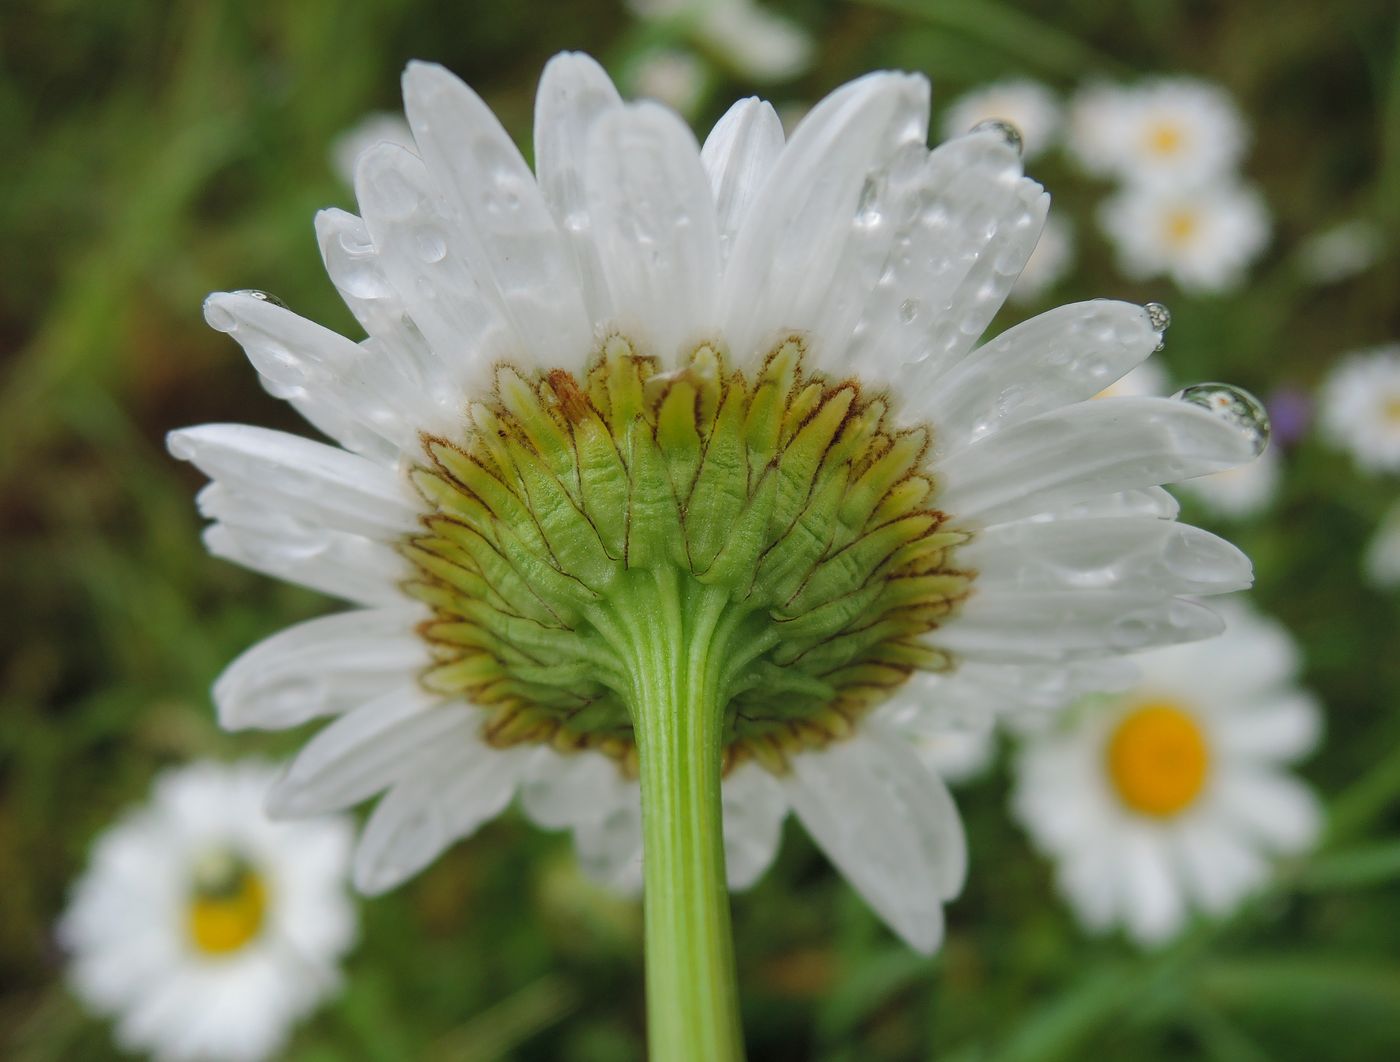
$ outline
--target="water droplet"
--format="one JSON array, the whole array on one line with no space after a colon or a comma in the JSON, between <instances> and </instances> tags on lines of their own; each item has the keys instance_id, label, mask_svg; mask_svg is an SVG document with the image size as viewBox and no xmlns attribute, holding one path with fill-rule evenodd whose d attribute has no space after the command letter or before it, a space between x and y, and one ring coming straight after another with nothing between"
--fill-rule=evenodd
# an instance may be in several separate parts
<instances>
[{"instance_id":1,"label":"water droplet","mask_svg":"<svg viewBox=\"0 0 1400 1062\"><path fill-rule=\"evenodd\" d=\"M1164 341L1160 336L1171 324L1171 313L1165 305L1157 302L1149 302L1143 307L1147 314L1150 327L1159 334L1159 340L1154 350L1161 351L1164 347Z\"/></svg>"},{"instance_id":2,"label":"water droplet","mask_svg":"<svg viewBox=\"0 0 1400 1062\"><path fill-rule=\"evenodd\" d=\"M904 300L899 307L899 315L901 320L905 323L911 323L918 317L920 306L919 300L910 298Z\"/></svg>"},{"instance_id":3,"label":"water droplet","mask_svg":"<svg viewBox=\"0 0 1400 1062\"><path fill-rule=\"evenodd\" d=\"M285 309L289 308L285 302L276 296L264 291L256 289L241 289L233 293L235 294L247 296L276 306Z\"/></svg>"},{"instance_id":4,"label":"water droplet","mask_svg":"<svg viewBox=\"0 0 1400 1062\"><path fill-rule=\"evenodd\" d=\"M1260 401L1247 391L1229 384L1219 383L1202 383L1182 389L1173 398L1197 405L1237 427L1249 440L1255 455L1261 454L1267 445L1270 429L1268 414Z\"/></svg>"},{"instance_id":5,"label":"water droplet","mask_svg":"<svg viewBox=\"0 0 1400 1062\"><path fill-rule=\"evenodd\" d=\"M994 133L1015 150L1019 156L1023 150L1023 137L1015 125L1002 119L988 119L975 124L970 131L971 135L986 132Z\"/></svg>"},{"instance_id":6,"label":"water droplet","mask_svg":"<svg viewBox=\"0 0 1400 1062\"><path fill-rule=\"evenodd\" d=\"M858 225L868 228L878 225L882 218L880 206L880 197L881 189L877 179L872 177L867 179L862 187L857 207L855 220Z\"/></svg>"}]
</instances>

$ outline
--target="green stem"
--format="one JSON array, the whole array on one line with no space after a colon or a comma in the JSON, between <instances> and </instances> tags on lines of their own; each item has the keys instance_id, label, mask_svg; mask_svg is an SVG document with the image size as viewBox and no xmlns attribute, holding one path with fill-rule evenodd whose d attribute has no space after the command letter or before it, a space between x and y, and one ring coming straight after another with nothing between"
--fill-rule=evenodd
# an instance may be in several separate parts
<instances>
[{"instance_id":1,"label":"green stem","mask_svg":"<svg viewBox=\"0 0 1400 1062\"><path fill-rule=\"evenodd\" d=\"M627 604L613 613L628 628L632 676L631 708L638 751L643 813L645 946L649 1052L652 1062L727 1061L743 1058L722 832L721 767L724 704L720 703L718 666L722 656L712 645L724 603L719 596L692 586L692 595L683 595L673 570L638 574Z\"/></svg>"}]
</instances>

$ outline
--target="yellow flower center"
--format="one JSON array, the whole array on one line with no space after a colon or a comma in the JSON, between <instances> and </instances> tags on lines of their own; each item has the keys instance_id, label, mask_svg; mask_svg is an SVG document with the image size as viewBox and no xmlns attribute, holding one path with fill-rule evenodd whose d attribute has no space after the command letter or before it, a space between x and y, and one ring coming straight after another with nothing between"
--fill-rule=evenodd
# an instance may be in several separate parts
<instances>
[{"instance_id":1,"label":"yellow flower center","mask_svg":"<svg viewBox=\"0 0 1400 1062\"><path fill-rule=\"evenodd\" d=\"M1160 157L1170 156L1176 153L1181 149L1184 139L1182 132L1179 126L1169 122L1157 122L1149 128L1146 142L1149 152Z\"/></svg>"},{"instance_id":2,"label":"yellow flower center","mask_svg":"<svg viewBox=\"0 0 1400 1062\"><path fill-rule=\"evenodd\" d=\"M1186 210L1171 211L1167 216L1165 224L1165 231L1168 242L1178 246L1188 243L1194 236L1198 228L1198 219L1196 213Z\"/></svg>"},{"instance_id":3,"label":"yellow flower center","mask_svg":"<svg viewBox=\"0 0 1400 1062\"><path fill-rule=\"evenodd\" d=\"M265 920L267 895L262 879L239 857L226 851L213 852L196 863L186 913L186 927L191 941L197 950L208 955L223 956L241 949L259 934Z\"/></svg>"},{"instance_id":4,"label":"yellow flower center","mask_svg":"<svg viewBox=\"0 0 1400 1062\"><path fill-rule=\"evenodd\" d=\"M1112 734L1107 746L1107 764L1109 776L1120 799L1130 808L1142 814L1163 818L1174 816L1192 804L1204 786L1210 759L1208 746L1200 728L1191 715L1173 703L1164 701L1144 703L1122 719Z\"/></svg>"}]
</instances>

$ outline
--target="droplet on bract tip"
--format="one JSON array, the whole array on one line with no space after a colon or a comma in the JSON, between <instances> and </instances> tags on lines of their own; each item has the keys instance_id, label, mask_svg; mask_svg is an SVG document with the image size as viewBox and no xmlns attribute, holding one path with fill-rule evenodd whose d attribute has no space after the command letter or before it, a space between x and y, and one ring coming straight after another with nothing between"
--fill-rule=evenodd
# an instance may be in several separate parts
<instances>
[{"instance_id":1,"label":"droplet on bract tip","mask_svg":"<svg viewBox=\"0 0 1400 1062\"><path fill-rule=\"evenodd\" d=\"M1023 150L1023 137L1015 125L1002 119L988 119L975 124L970 131L971 134L986 132L992 132L996 134L1014 149L1019 156Z\"/></svg>"},{"instance_id":2,"label":"droplet on bract tip","mask_svg":"<svg viewBox=\"0 0 1400 1062\"><path fill-rule=\"evenodd\" d=\"M1171 397L1202 407L1223 420L1234 425L1247 436L1256 457L1267 447L1270 429L1269 417L1262 403L1250 393L1238 387L1222 383L1201 383L1184 388Z\"/></svg>"},{"instance_id":3,"label":"droplet on bract tip","mask_svg":"<svg viewBox=\"0 0 1400 1062\"><path fill-rule=\"evenodd\" d=\"M1150 326L1160 336L1170 326L1172 318L1169 309L1163 304L1156 302L1149 302L1143 307L1147 314ZM1160 339L1155 349L1160 352L1164 347L1164 340Z\"/></svg>"},{"instance_id":4,"label":"droplet on bract tip","mask_svg":"<svg viewBox=\"0 0 1400 1062\"><path fill-rule=\"evenodd\" d=\"M263 290L255 289L241 289L233 293L235 294L247 296L266 302L284 309L289 309L288 305L282 300L276 296Z\"/></svg>"}]
</instances>

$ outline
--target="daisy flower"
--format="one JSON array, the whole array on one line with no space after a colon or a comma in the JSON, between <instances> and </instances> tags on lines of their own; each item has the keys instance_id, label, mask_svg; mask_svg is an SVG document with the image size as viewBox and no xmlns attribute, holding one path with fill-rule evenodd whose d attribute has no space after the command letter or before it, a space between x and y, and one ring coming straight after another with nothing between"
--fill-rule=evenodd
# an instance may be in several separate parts
<instances>
[{"instance_id":1,"label":"daisy flower","mask_svg":"<svg viewBox=\"0 0 1400 1062\"><path fill-rule=\"evenodd\" d=\"M1010 300L1017 303L1033 302L1052 290L1064 277L1073 263L1074 251L1074 236L1071 224L1059 215L1047 217L1041 236L1009 295Z\"/></svg>"},{"instance_id":2,"label":"daisy flower","mask_svg":"<svg viewBox=\"0 0 1400 1062\"><path fill-rule=\"evenodd\" d=\"M1127 88L1100 83L1087 86L1070 102L1067 139L1071 152L1087 172L1119 178L1131 184L1151 184L1175 187L1206 185L1232 176L1247 144L1247 129L1236 105L1220 87L1188 77L1160 78Z\"/></svg>"},{"instance_id":3,"label":"daisy flower","mask_svg":"<svg viewBox=\"0 0 1400 1062\"><path fill-rule=\"evenodd\" d=\"M692 53L675 49L659 49L647 53L637 60L631 72L631 85L637 96L658 101L685 115L693 115L702 101L706 87L707 75L704 63Z\"/></svg>"},{"instance_id":4,"label":"daisy flower","mask_svg":"<svg viewBox=\"0 0 1400 1062\"><path fill-rule=\"evenodd\" d=\"M630 0L630 6L639 17L651 20L672 20L685 27L694 41L740 75L759 81L779 81L791 79L805 71L811 64L815 46L811 36L797 24L750 0Z\"/></svg>"},{"instance_id":5,"label":"daisy flower","mask_svg":"<svg viewBox=\"0 0 1400 1062\"><path fill-rule=\"evenodd\" d=\"M926 735L912 735L911 740L915 751L924 765L946 782L955 785L971 781L984 774L990 768L996 752L996 732L993 726L979 727L947 728L937 733Z\"/></svg>"},{"instance_id":6,"label":"daisy flower","mask_svg":"<svg viewBox=\"0 0 1400 1062\"><path fill-rule=\"evenodd\" d=\"M1134 280L1168 275L1184 291L1215 294L1236 288L1268 242L1270 225L1268 210L1259 194L1249 186L1226 182L1206 186L1142 185L1125 187L1102 204L1099 217L1101 226L1116 248L1120 269Z\"/></svg>"},{"instance_id":7,"label":"daisy flower","mask_svg":"<svg viewBox=\"0 0 1400 1062\"><path fill-rule=\"evenodd\" d=\"M1369 581L1375 588L1386 589L1400 586L1400 501L1390 508L1373 537L1365 553L1364 570Z\"/></svg>"},{"instance_id":8,"label":"daisy flower","mask_svg":"<svg viewBox=\"0 0 1400 1062\"><path fill-rule=\"evenodd\" d=\"M350 823L338 818L278 825L265 819L262 806L277 770L257 762L226 765L207 762L165 772L156 780L150 803L130 812L96 841L87 870L77 883L57 930L70 959L69 979L77 995L97 1012L117 1018L116 1039L121 1049L170 1060L257 1060L279 1053L293 1025L337 988L337 965L355 938L355 911L345 888L352 838Z\"/></svg>"},{"instance_id":9,"label":"daisy flower","mask_svg":"<svg viewBox=\"0 0 1400 1062\"><path fill-rule=\"evenodd\" d=\"M1024 157L1029 159L1036 157L1049 147L1058 133L1061 119L1059 104L1054 94L1042 84L1029 79L1013 79L991 84L966 93L952 102L944 113L942 130L945 140L963 135L980 123L990 121L1006 122L1015 128L1022 140Z\"/></svg>"},{"instance_id":10,"label":"daisy flower","mask_svg":"<svg viewBox=\"0 0 1400 1062\"><path fill-rule=\"evenodd\" d=\"M383 792L356 852L355 881L368 892L392 888L519 796L525 812L546 826L572 829L583 862L604 878L644 875L654 1051L694 1046L721 1058L737 1051L730 984L725 871L739 884L767 865L789 809L888 924L918 949L936 948L966 860L953 802L902 736L1010 703L1051 702L1098 684L1123 652L1217 634L1220 621L1194 598L1249 584L1249 561L1225 541L1173 521L1177 506L1158 484L1233 467L1262 449L1268 426L1257 401L1219 384L1164 398L1086 401L1148 356L1161 341L1161 314L1108 300L1060 307L977 345L1033 249L1049 203L1009 142L988 130L927 149L928 88L922 77L884 72L852 82L816 105L788 140L766 102L741 100L699 146L682 120L656 103L624 104L598 64L567 54L546 66L537 101L534 175L481 99L439 66L411 64L403 87L418 152L383 143L360 157L355 183L362 216L325 210L316 223L328 272L369 337L356 343L299 317L263 293L214 294L205 317L239 341L266 383L335 443L235 424L174 431L169 447L212 477L199 499L214 554L349 601L352 610L297 625L246 652L219 680L214 694L226 726L280 728L328 718L273 791L271 809L286 816L337 810Z\"/></svg>"},{"instance_id":11,"label":"daisy flower","mask_svg":"<svg viewBox=\"0 0 1400 1062\"><path fill-rule=\"evenodd\" d=\"M1362 468L1371 472L1400 472L1400 344L1390 344L1347 356L1334 368L1324 383L1318 401L1320 427L1333 444L1348 451Z\"/></svg>"},{"instance_id":12,"label":"daisy flower","mask_svg":"<svg viewBox=\"0 0 1400 1062\"><path fill-rule=\"evenodd\" d=\"M1141 653L1139 683L1122 695L1090 698L1065 715L1058 727L1028 740L1016 760L1012 808L1038 848L1055 861L1057 883L1085 928L1098 933L1119 925L1140 945L1158 944L1180 931L1191 907L1222 916L1269 877L1269 856L1302 851L1316 838L1322 814L1313 793L1283 768L1312 750L1318 739L1321 716L1313 697L1295 685L1299 663L1296 645L1282 626L1229 601L1219 604L1229 627L1219 639Z\"/></svg>"},{"instance_id":13,"label":"daisy flower","mask_svg":"<svg viewBox=\"0 0 1400 1062\"><path fill-rule=\"evenodd\" d=\"M1256 516L1267 509L1276 497L1282 476L1282 470L1278 450L1272 445L1254 460L1238 467L1187 481L1178 488L1219 517L1240 520Z\"/></svg>"}]
</instances>

